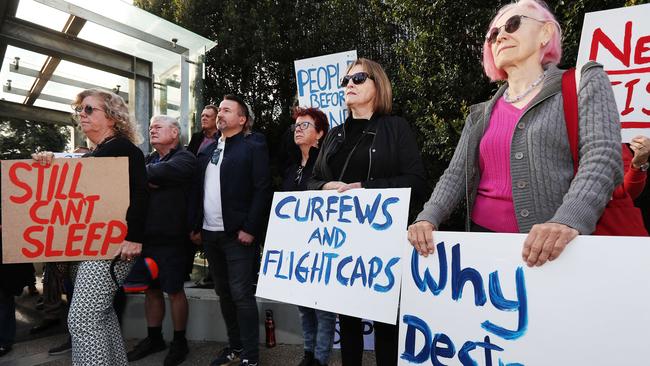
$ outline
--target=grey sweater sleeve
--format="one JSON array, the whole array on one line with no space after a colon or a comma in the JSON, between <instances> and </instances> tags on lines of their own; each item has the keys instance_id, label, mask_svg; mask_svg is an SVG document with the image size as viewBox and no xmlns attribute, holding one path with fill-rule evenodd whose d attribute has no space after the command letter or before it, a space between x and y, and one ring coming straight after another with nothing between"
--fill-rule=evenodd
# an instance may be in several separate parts
<instances>
[{"instance_id":1,"label":"grey sweater sleeve","mask_svg":"<svg viewBox=\"0 0 650 366\"><path fill-rule=\"evenodd\" d=\"M596 224L609 200L615 187L622 182L623 172L621 141L621 130L618 112L610 82L602 67L590 67L583 72L578 93L579 123L579 169L554 216L549 221L564 224L576 229L582 234L591 234L595 229Z\"/></svg>"},{"instance_id":2,"label":"grey sweater sleeve","mask_svg":"<svg viewBox=\"0 0 650 366\"><path fill-rule=\"evenodd\" d=\"M428 221L438 228L441 222L448 218L464 196L467 185L466 178L467 148L471 127L470 119L468 115L460 138L451 161L448 167L438 181L430 198L425 204L423 209L417 217L415 221Z\"/></svg>"}]
</instances>

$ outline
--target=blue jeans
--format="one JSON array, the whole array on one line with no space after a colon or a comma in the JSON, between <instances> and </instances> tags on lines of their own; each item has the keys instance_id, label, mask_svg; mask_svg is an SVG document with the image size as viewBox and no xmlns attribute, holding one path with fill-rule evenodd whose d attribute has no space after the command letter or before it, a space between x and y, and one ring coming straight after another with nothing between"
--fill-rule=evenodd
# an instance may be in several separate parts
<instances>
[{"instance_id":1,"label":"blue jeans","mask_svg":"<svg viewBox=\"0 0 650 366\"><path fill-rule=\"evenodd\" d=\"M323 364L327 364L334 339L336 319L336 313L335 313L299 306L298 308L301 316L304 341L304 350L313 353L316 360Z\"/></svg>"},{"instance_id":2,"label":"blue jeans","mask_svg":"<svg viewBox=\"0 0 650 366\"><path fill-rule=\"evenodd\" d=\"M1 290L0 291L0 346L11 346L14 344L16 331L15 304L14 295Z\"/></svg>"},{"instance_id":3,"label":"blue jeans","mask_svg":"<svg viewBox=\"0 0 650 366\"><path fill-rule=\"evenodd\" d=\"M259 258L256 244L246 246L241 244L234 233L216 232L202 230L202 241L205 253L215 285L215 290L220 299L221 310L226 324L230 347L237 349L243 348L241 359L247 359L252 363L258 362L259 356L259 321L257 303L255 298L254 285L256 278L256 269Z\"/></svg>"}]
</instances>

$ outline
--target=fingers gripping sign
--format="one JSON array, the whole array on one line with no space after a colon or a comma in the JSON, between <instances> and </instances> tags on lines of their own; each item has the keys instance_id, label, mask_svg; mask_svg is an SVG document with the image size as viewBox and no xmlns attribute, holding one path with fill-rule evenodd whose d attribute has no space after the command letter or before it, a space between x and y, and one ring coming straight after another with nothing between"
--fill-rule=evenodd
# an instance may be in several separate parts
<instances>
[{"instance_id":1,"label":"fingers gripping sign","mask_svg":"<svg viewBox=\"0 0 650 366\"><path fill-rule=\"evenodd\" d=\"M579 234L578 231L566 225L555 223L543 223L534 225L526 238L522 252L522 259L526 262L529 267L540 266L549 261L557 259L567 245Z\"/></svg>"},{"instance_id":2,"label":"fingers gripping sign","mask_svg":"<svg viewBox=\"0 0 650 366\"><path fill-rule=\"evenodd\" d=\"M418 252L422 256L426 257L430 254L433 254L435 249L433 239L433 232L436 228L433 224L427 221L418 221L408 227L408 239L411 244Z\"/></svg>"}]
</instances>

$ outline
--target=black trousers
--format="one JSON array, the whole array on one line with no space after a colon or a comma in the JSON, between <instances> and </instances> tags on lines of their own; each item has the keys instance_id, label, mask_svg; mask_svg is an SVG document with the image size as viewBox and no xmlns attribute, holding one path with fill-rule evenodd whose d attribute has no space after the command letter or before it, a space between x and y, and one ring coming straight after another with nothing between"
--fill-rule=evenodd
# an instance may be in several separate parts
<instances>
[{"instance_id":1,"label":"black trousers","mask_svg":"<svg viewBox=\"0 0 650 366\"><path fill-rule=\"evenodd\" d=\"M343 315L339 314L340 338L340 342L343 366L361 366L363 353L363 326L360 318ZM375 322L374 323L375 353L377 366L393 366L397 365L398 344L398 329L397 325Z\"/></svg>"}]
</instances>

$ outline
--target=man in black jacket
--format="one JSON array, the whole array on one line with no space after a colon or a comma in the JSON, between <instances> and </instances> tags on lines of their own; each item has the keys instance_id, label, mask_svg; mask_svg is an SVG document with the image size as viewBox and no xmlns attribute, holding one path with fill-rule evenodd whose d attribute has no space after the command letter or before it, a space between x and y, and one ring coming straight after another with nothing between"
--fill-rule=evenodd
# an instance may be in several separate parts
<instances>
[{"instance_id":1,"label":"man in black jacket","mask_svg":"<svg viewBox=\"0 0 650 366\"><path fill-rule=\"evenodd\" d=\"M147 157L147 175L150 193L144 244L141 258L151 257L157 265L159 272L157 280L153 281L145 291L145 311L149 335L128 354L128 361L134 361L166 348L162 335L162 322L165 310L163 290L170 299L174 336L169 352L164 362L165 366L177 365L184 361L188 351L185 335L188 313L188 305L184 289L184 284L188 237L190 230L188 223L188 193L196 167L196 158L180 144L180 126L174 117L164 116L153 116L150 125L150 139L155 151ZM138 267L134 267L132 277L138 277L138 269L146 271L144 261L140 260Z\"/></svg>"},{"instance_id":2,"label":"man in black jacket","mask_svg":"<svg viewBox=\"0 0 650 366\"><path fill-rule=\"evenodd\" d=\"M229 365L239 360L241 365L257 365L259 354L258 343L259 335L258 312L254 292L254 283L256 279L256 269L259 258L257 242L265 230L264 219L270 208L271 189L268 150L264 136L250 131L253 119L248 107L240 97L228 94L220 104L217 119L217 126L221 134L217 141L199 153L194 203L196 204L193 240L202 242L215 284L215 289L220 299L221 310L227 327L229 346L223 349L211 365Z\"/></svg>"}]
</instances>

